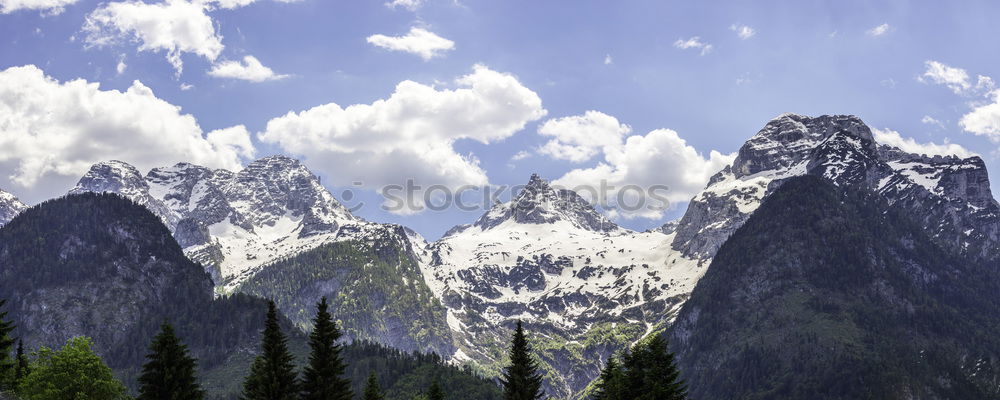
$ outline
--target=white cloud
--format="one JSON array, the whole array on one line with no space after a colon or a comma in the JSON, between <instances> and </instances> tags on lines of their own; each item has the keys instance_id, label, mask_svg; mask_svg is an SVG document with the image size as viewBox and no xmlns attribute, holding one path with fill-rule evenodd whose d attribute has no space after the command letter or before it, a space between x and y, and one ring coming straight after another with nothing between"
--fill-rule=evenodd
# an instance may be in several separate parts
<instances>
[{"instance_id":1,"label":"white cloud","mask_svg":"<svg viewBox=\"0 0 1000 400\"><path fill-rule=\"evenodd\" d=\"M930 116L926 115L921 118L921 123L929 125L933 125L938 127L939 128L943 129L944 128L944 124L940 121Z\"/></svg>"},{"instance_id":2,"label":"white cloud","mask_svg":"<svg viewBox=\"0 0 1000 400\"><path fill-rule=\"evenodd\" d=\"M609 54L607 54L604 59L604 63L605 65L609 65L613 64L613 59L611 55Z\"/></svg>"},{"instance_id":3,"label":"white cloud","mask_svg":"<svg viewBox=\"0 0 1000 400\"><path fill-rule=\"evenodd\" d=\"M966 114L960 119L959 124L964 130L979 135L987 136L996 141L1000 141L1000 90L991 92L992 102L986 104L975 106L972 111Z\"/></svg>"},{"instance_id":4,"label":"white cloud","mask_svg":"<svg viewBox=\"0 0 1000 400\"><path fill-rule=\"evenodd\" d=\"M453 41L444 38L422 28L412 27L406 35L402 36L388 36L380 34L371 35L367 38L367 42L379 47L394 51L401 51L418 55L426 61L443 54L443 52L454 49L455 45Z\"/></svg>"},{"instance_id":5,"label":"white cloud","mask_svg":"<svg viewBox=\"0 0 1000 400\"><path fill-rule=\"evenodd\" d=\"M223 49L222 37L216 30L212 20L205 12L208 5L202 3L183 0L167 0L161 3L149 4L134 0L133 1L113 2L104 4L89 14L83 27L86 36L85 41L87 45L99 47L112 45L124 40L139 43L138 51L166 52L167 58L174 67L178 74L182 71L183 63L180 56L184 53L194 53L214 62Z\"/></svg>"},{"instance_id":6,"label":"white cloud","mask_svg":"<svg viewBox=\"0 0 1000 400\"><path fill-rule=\"evenodd\" d=\"M530 157L531 153L527 151L523 150L521 150L513 155L511 158L511 161L519 161Z\"/></svg>"},{"instance_id":7,"label":"white cloud","mask_svg":"<svg viewBox=\"0 0 1000 400\"><path fill-rule=\"evenodd\" d=\"M873 133L877 142L898 148L906 152L916 154L922 154L931 156L936 155L955 155L964 158L976 156L977 154L957 144L949 143L940 144L932 143L918 143L912 138L904 138L899 132L888 129L874 129Z\"/></svg>"},{"instance_id":8,"label":"white cloud","mask_svg":"<svg viewBox=\"0 0 1000 400\"><path fill-rule=\"evenodd\" d=\"M713 46L710 44L701 41L700 37L696 36L687 39L679 39L673 43L675 47L681 49L700 49L700 55L705 55L709 53L713 50Z\"/></svg>"},{"instance_id":9,"label":"white cloud","mask_svg":"<svg viewBox=\"0 0 1000 400\"><path fill-rule=\"evenodd\" d=\"M186 83L181 83L179 87L181 91L186 91L194 88L194 85L193 85Z\"/></svg>"},{"instance_id":10,"label":"white cloud","mask_svg":"<svg viewBox=\"0 0 1000 400\"><path fill-rule=\"evenodd\" d=\"M116 65L116 71L118 75L120 75L124 73L127 67L127 66L125 62L125 56L121 55L117 64Z\"/></svg>"},{"instance_id":11,"label":"white cloud","mask_svg":"<svg viewBox=\"0 0 1000 400\"><path fill-rule=\"evenodd\" d=\"M966 70L959 68L949 66L937 61L930 60L925 62L926 70L919 78L920 82L946 85L950 89L957 94L962 94L973 88L969 75Z\"/></svg>"},{"instance_id":12,"label":"white cloud","mask_svg":"<svg viewBox=\"0 0 1000 400\"><path fill-rule=\"evenodd\" d=\"M620 197L628 204L635 204L640 199L634 190L623 190L626 185L636 185L647 190L655 185L666 185L668 190L659 193L672 203L685 202L704 187L711 176L733 161L735 154L725 155L712 150L707 157L699 153L674 131L667 129L657 129L646 134L624 137L621 133L626 125L619 125L617 131L605 133L604 138L616 137L617 142L608 141L600 143L603 160L593 167L572 170L553 182L567 188L585 187L593 188L603 183L614 187L617 191L605 194L610 198L588 200L611 207L611 215L633 218L637 217L657 219L662 217L665 210L659 208L630 211L614 207ZM570 120L578 124L588 121L607 129L611 126L610 121L600 121L606 117L616 122L614 118L595 111L590 112ZM658 206L657 201L647 198L646 206ZM601 129L594 127L588 129L596 131ZM602 118L594 118L598 113Z\"/></svg>"},{"instance_id":13,"label":"white cloud","mask_svg":"<svg viewBox=\"0 0 1000 400\"><path fill-rule=\"evenodd\" d=\"M601 150L609 146L617 146L621 144L622 138L631 132L631 128L625 124L621 124L615 117L596 111L591 110L580 116L573 116L551 119L542 124L537 130L540 135L553 138L537 150L541 153L556 159L579 163L589 160Z\"/></svg>"},{"instance_id":14,"label":"white cloud","mask_svg":"<svg viewBox=\"0 0 1000 400\"><path fill-rule=\"evenodd\" d=\"M0 14L9 14L17 11L26 10L37 10L42 11L49 15L56 15L62 13L66 6L74 4L80 0L0 0Z\"/></svg>"},{"instance_id":15,"label":"white cloud","mask_svg":"<svg viewBox=\"0 0 1000 400\"><path fill-rule=\"evenodd\" d=\"M730 30L736 32L739 38L744 40L748 39L756 34L756 30L749 26L743 25L734 24L730 26Z\"/></svg>"},{"instance_id":16,"label":"white cloud","mask_svg":"<svg viewBox=\"0 0 1000 400\"><path fill-rule=\"evenodd\" d=\"M204 133L193 116L181 113L180 108L156 97L150 89L137 80L125 91L101 90L99 84L80 79L64 82L48 77L34 64L0 71L0 163L17 166L8 180L24 187L33 187L48 178L63 179L67 176L80 177L94 162L116 159L132 163L142 169L185 161L218 168L240 169L242 158L253 157L254 149L245 128L241 126Z\"/></svg>"},{"instance_id":17,"label":"white cloud","mask_svg":"<svg viewBox=\"0 0 1000 400\"><path fill-rule=\"evenodd\" d=\"M455 80L456 89L442 89L411 81L400 82L390 97L367 104L357 104L344 107L331 103L272 119L259 137L263 142L276 144L287 152L303 156L310 167L323 172L334 186L351 184L355 181L362 181L365 188L377 189L389 184L405 184L408 179L423 187L438 184L453 188L463 185L487 185L489 181L477 159L470 155L458 154L453 146L456 141L467 139L487 143L503 140L523 129L528 122L540 119L546 114L538 95L521 84L515 77L477 65L471 73ZM404 208L393 212L406 214L418 211Z\"/></svg>"},{"instance_id":18,"label":"white cloud","mask_svg":"<svg viewBox=\"0 0 1000 400\"><path fill-rule=\"evenodd\" d=\"M424 0L393 0L384 4L388 7L393 8L401 7L412 11L417 11L424 2Z\"/></svg>"},{"instance_id":19,"label":"white cloud","mask_svg":"<svg viewBox=\"0 0 1000 400\"><path fill-rule=\"evenodd\" d=\"M226 61L220 62L214 65L208 74L215 77L224 78L239 79L254 82L260 82L283 79L289 76L282 74L275 74L273 70L263 65L255 57L247 55L243 58L243 62L235 61Z\"/></svg>"},{"instance_id":20,"label":"white cloud","mask_svg":"<svg viewBox=\"0 0 1000 400\"><path fill-rule=\"evenodd\" d=\"M871 29L865 32L867 35L875 37L881 36L891 31L892 27L887 23L884 23Z\"/></svg>"}]
</instances>

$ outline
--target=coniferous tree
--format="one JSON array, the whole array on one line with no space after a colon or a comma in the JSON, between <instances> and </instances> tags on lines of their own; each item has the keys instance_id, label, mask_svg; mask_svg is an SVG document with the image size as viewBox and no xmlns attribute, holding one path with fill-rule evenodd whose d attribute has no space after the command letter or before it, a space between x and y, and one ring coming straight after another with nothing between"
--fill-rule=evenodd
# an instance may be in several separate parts
<instances>
[{"instance_id":1,"label":"coniferous tree","mask_svg":"<svg viewBox=\"0 0 1000 400\"><path fill-rule=\"evenodd\" d=\"M23 340L19 340L17 349L15 362L16 362L15 368L14 387L16 387L30 372L29 362L27 356L24 352L23 344Z\"/></svg>"},{"instance_id":2,"label":"coniferous tree","mask_svg":"<svg viewBox=\"0 0 1000 400\"><path fill-rule=\"evenodd\" d=\"M266 321L262 339L262 352L253 362L250 373L245 379L242 399L248 400L292 400L298 398L298 389L297 376L293 364L294 359L288 350L287 337L282 333L279 325L276 306L273 301L269 301Z\"/></svg>"},{"instance_id":3,"label":"coniferous tree","mask_svg":"<svg viewBox=\"0 0 1000 400\"><path fill-rule=\"evenodd\" d=\"M368 378L364 391L363 396L363 400L384 400L384 396L379 385L378 380L374 372L371 372Z\"/></svg>"},{"instance_id":4,"label":"coniferous tree","mask_svg":"<svg viewBox=\"0 0 1000 400\"><path fill-rule=\"evenodd\" d=\"M199 400L204 398L204 392L198 383L196 372L197 362L189 356L187 347L174 333L172 326L167 323L163 323L160 332L154 338L149 348L150 352L146 357L148 361L143 365L142 372L138 380L140 386L138 400Z\"/></svg>"},{"instance_id":5,"label":"coniferous tree","mask_svg":"<svg viewBox=\"0 0 1000 400\"><path fill-rule=\"evenodd\" d=\"M15 361L11 358L14 342L11 333L15 328L14 322L6 320L7 312L3 309L6 303L6 299L0 299L0 391L13 388L13 380L15 373Z\"/></svg>"},{"instance_id":6,"label":"coniferous tree","mask_svg":"<svg viewBox=\"0 0 1000 400\"><path fill-rule=\"evenodd\" d=\"M612 356L608 361L605 367L602 371L593 396L593 400L624 400L623 394L624 374L617 361Z\"/></svg>"},{"instance_id":7,"label":"coniferous tree","mask_svg":"<svg viewBox=\"0 0 1000 400\"><path fill-rule=\"evenodd\" d=\"M439 383L436 377L432 382L428 390L427 395L428 400L444 400L445 396L444 392Z\"/></svg>"},{"instance_id":8,"label":"coniferous tree","mask_svg":"<svg viewBox=\"0 0 1000 400\"><path fill-rule=\"evenodd\" d=\"M324 296L317 305L317 312L314 322L314 328L310 336L309 343L311 350L309 358L309 363L304 370L302 386L303 391L302 400L351 400L353 396L350 381L343 378L346 366L341 354L341 347L338 342L342 335L328 311L327 300Z\"/></svg>"},{"instance_id":9,"label":"coniferous tree","mask_svg":"<svg viewBox=\"0 0 1000 400\"><path fill-rule=\"evenodd\" d=\"M686 388L683 382L679 377L679 372L675 364L674 355L669 352L666 340L658 334L653 336L647 341L636 346L631 353L624 354L622 358L623 379L624 385L620 388L623 394L621 399L652 400L681 400L686 399Z\"/></svg>"},{"instance_id":10,"label":"coniferous tree","mask_svg":"<svg viewBox=\"0 0 1000 400\"><path fill-rule=\"evenodd\" d=\"M518 321L512 341L510 353L510 364L503 371L501 380L505 400L534 400L541 399L545 396L541 388L542 378L538 371L538 365L531 355L531 348L525 336L521 321Z\"/></svg>"}]
</instances>

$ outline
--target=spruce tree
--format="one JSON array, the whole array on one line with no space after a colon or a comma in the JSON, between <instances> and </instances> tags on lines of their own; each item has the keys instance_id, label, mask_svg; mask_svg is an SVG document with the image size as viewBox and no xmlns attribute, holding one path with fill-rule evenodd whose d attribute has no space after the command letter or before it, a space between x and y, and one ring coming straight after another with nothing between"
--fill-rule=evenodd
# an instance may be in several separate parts
<instances>
[{"instance_id":1,"label":"spruce tree","mask_svg":"<svg viewBox=\"0 0 1000 400\"><path fill-rule=\"evenodd\" d=\"M15 360L15 372L13 386L16 387L30 372L29 362L27 356L24 352L23 344L23 340L19 340Z\"/></svg>"},{"instance_id":2,"label":"spruce tree","mask_svg":"<svg viewBox=\"0 0 1000 400\"><path fill-rule=\"evenodd\" d=\"M444 392L439 383L436 377L432 382L428 390L427 395L428 400L444 400L445 396Z\"/></svg>"},{"instance_id":3,"label":"spruce tree","mask_svg":"<svg viewBox=\"0 0 1000 400\"><path fill-rule=\"evenodd\" d=\"M4 310L6 303L6 299L0 299L0 391L12 389L14 384L13 380L15 373L15 360L11 358L13 347L15 342L11 335L12 331L16 328L13 322L6 319L8 312Z\"/></svg>"},{"instance_id":4,"label":"spruce tree","mask_svg":"<svg viewBox=\"0 0 1000 400\"><path fill-rule=\"evenodd\" d=\"M253 362L250 373L245 379L242 399L247 400L295 400L298 396L297 376L293 365L294 357L289 353L286 336L280 330L276 306L273 301L269 301L265 328L262 335L262 352Z\"/></svg>"},{"instance_id":5,"label":"spruce tree","mask_svg":"<svg viewBox=\"0 0 1000 400\"><path fill-rule=\"evenodd\" d=\"M542 387L542 378L538 371L538 365L531 355L531 348L525 336L521 321L518 320L512 342L510 353L510 364L504 369L501 379L505 400L535 400L544 398Z\"/></svg>"},{"instance_id":6,"label":"spruce tree","mask_svg":"<svg viewBox=\"0 0 1000 400\"><path fill-rule=\"evenodd\" d=\"M160 332L155 336L149 348L150 353L145 356L149 360L143 365L141 374L138 380L140 386L138 400L199 400L204 398L204 392L200 386L196 376L197 362L189 356L187 347L175 334L171 325L166 322L162 324Z\"/></svg>"},{"instance_id":7,"label":"spruce tree","mask_svg":"<svg viewBox=\"0 0 1000 400\"><path fill-rule=\"evenodd\" d=\"M669 352L667 343L662 335L657 334L635 347L631 353L626 353L623 357L624 380L623 398L627 399L648 400L681 400L686 399L686 388L678 373L673 354Z\"/></svg>"},{"instance_id":8,"label":"spruce tree","mask_svg":"<svg viewBox=\"0 0 1000 400\"><path fill-rule=\"evenodd\" d=\"M593 400L624 400L623 391L624 379L623 372L615 358L611 357L608 361L605 367L602 371L595 389Z\"/></svg>"},{"instance_id":9,"label":"spruce tree","mask_svg":"<svg viewBox=\"0 0 1000 400\"><path fill-rule=\"evenodd\" d=\"M314 327L309 340L311 351L309 358L309 363L304 370L302 386L303 391L302 400L351 400L353 396L350 381L342 377L345 373L346 367L341 355L341 347L338 342L342 335L328 311L327 300L324 296L317 305L317 313L314 319Z\"/></svg>"},{"instance_id":10,"label":"spruce tree","mask_svg":"<svg viewBox=\"0 0 1000 400\"><path fill-rule=\"evenodd\" d=\"M378 380L375 373L371 372L368 378L364 391L363 396L363 400L384 400L384 396L381 392L381 389L379 385Z\"/></svg>"}]
</instances>

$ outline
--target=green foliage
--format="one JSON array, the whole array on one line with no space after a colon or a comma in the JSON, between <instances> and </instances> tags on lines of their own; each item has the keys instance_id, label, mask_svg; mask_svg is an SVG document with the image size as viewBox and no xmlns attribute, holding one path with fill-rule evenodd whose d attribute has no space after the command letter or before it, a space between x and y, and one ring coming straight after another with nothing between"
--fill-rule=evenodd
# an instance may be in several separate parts
<instances>
[{"instance_id":1,"label":"green foliage","mask_svg":"<svg viewBox=\"0 0 1000 400\"><path fill-rule=\"evenodd\" d=\"M393 346L408 350L443 352L451 346L450 332L446 323L445 309L426 285L415 259L402 242L402 232L384 235L373 243L350 241L330 243L277 262L257 274L239 287L237 291L275 300L282 312L307 331L311 327L312 307L322 296L328 297L331 311L348 337L358 340L382 341L391 336Z\"/></svg>"},{"instance_id":2,"label":"green foliage","mask_svg":"<svg viewBox=\"0 0 1000 400\"><path fill-rule=\"evenodd\" d=\"M276 305L273 301L268 303L268 309L261 347L261 353L253 362L250 373L244 380L243 400L295 400L298 396L298 388L297 375L294 368L294 358L289 351L287 337L282 333L279 325Z\"/></svg>"},{"instance_id":3,"label":"green foliage","mask_svg":"<svg viewBox=\"0 0 1000 400\"><path fill-rule=\"evenodd\" d=\"M106 400L128 399L125 386L113 377L111 369L91 350L92 341L85 337L76 337L69 340L63 348L57 351L44 347L39 350L31 367L31 371L20 384L17 391L20 397L25 400L58 400L75 399Z\"/></svg>"},{"instance_id":4,"label":"green foliage","mask_svg":"<svg viewBox=\"0 0 1000 400\"><path fill-rule=\"evenodd\" d=\"M302 388L303 392L302 400L351 400L353 396L350 382L343 378L346 368L341 356L341 347L338 342L342 336L328 310L327 300L324 296L317 305L317 312L313 325L313 330L309 338L310 351L309 362L304 371L303 376Z\"/></svg>"},{"instance_id":5,"label":"green foliage","mask_svg":"<svg viewBox=\"0 0 1000 400\"><path fill-rule=\"evenodd\" d=\"M16 365L15 364L14 385L15 388L30 372L30 366L28 358L24 350L23 344L23 340L19 340L15 359Z\"/></svg>"},{"instance_id":6,"label":"green foliage","mask_svg":"<svg viewBox=\"0 0 1000 400\"><path fill-rule=\"evenodd\" d=\"M623 353L621 364L611 357L602 373L593 396L593 400L683 400L687 398L685 385L681 380L674 359L674 355L668 351L666 340L659 334L654 334L636 345L631 351Z\"/></svg>"},{"instance_id":7,"label":"green foliage","mask_svg":"<svg viewBox=\"0 0 1000 400\"><path fill-rule=\"evenodd\" d=\"M445 394L439 383L437 379L434 379L428 389L427 394L427 400L445 400Z\"/></svg>"},{"instance_id":8,"label":"green foliage","mask_svg":"<svg viewBox=\"0 0 1000 400\"><path fill-rule=\"evenodd\" d=\"M504 400L532 400L541 399L545 396L541 389L542 378L538 371L538 365L531 354L532 350L525 335L521 321L518 321L512 340L509 354L510 364L504 369L501 380L504 392Z\"/></svg>"},{"instance_id":9,"label":"green foliage","mask_svg":"<svg viewBox=\"0 0 1000 400\"><path fill-rule=\"evenodd\" d=\"M595 386L592 399L595 400L617 400L621 399L625 389L624 384L625 377L622 370L613 356L608 361L599 378Z\"/></svg>"},{"instance_id":10,"label":"green foliage","mask_svg":"<svg viewBox=\"0 0 1000 400\"><path fill-rule=\"evenodd\" d=\"M143 367L142 373L138 380L140 386L138 400L199 400L204 398L204 392L198 383L196 375L196 361L188 355L187 348L174 333L172 326L165 322L161 327L161 331L154 339L150 346L150 352L147 356L148 361Z\"/></svg>"},{"instance_id":11,"label":"green foliage","mask_svg":"<svg viewBox=\"0 0 1000 400\"><path fill-rule=\"evenodd\" d=\"M376 375L373 371L367 379L363 394L363 400L384 400L384 396L379 385L378 380Z\"/></svg>"},{"instance_id":12,"label":"green foliage","mask_svg":"<svg viewBox=\"0 0 1000 400\"><path fill-rule=\"evenodd\" d=\"M12 337L11 334L15 327L14 323L6 318L8 313L5 309L6 299L0 299L0 393L13 387L17 380L17 359L13 359L11 355L15 341Z\"/></svg>"}]
</instances>

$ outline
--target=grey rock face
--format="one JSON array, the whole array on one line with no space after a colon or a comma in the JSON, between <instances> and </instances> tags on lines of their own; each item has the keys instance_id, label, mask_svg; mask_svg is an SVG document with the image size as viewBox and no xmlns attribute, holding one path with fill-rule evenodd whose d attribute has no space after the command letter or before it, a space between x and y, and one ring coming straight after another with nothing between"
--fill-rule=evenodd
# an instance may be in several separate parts
<instances>
[{"instance_id":1,"label":"grey rock face","mask_svg":"<svg viewBox=\"0 0 1000 400\"><path fill-rule=\"evenodd\" d=\"M77 194L87 192L101 193L106 192L119 194L145 207L161 218L167 227L172 229L178 221L178 216L166 207L161 200L154 197L150 194L150 186L135 167L127 163L115 160L95 164L88 171L69 192L69 194Z\"/></svg>"},{"instance_id":2,"label":"grey rock face","mask_svg":"<svg viewBox=\"0 0 1000 400\"><path fill-rule=\"evenodd\" d=\"M0 226L4 225L11 220L22 211L28 207L23 203L14 195L0 189Z\"/></svg>"},{"instance_id":3,"label":"grey rock face","mask_svg":"<svg viewBox=\"0 0 1000 400\"><path fill-rule=\"evenodd\" d=\"M547 224L562 220L571 222L574 226L591 231L602 232L621 231L620 227L605 216L597 211L584 199L574 191L560 188L554 188L546 181L536 174L532 174L528 183L512 201L495 206L472 225L486 230L495 227L509 220L526 224Z\"/></svg>"},{"instance_id":4,"label":"grey rock face","mask_svg":"<svg viewBox=\"0 0 1000 400\"><path fill-rule=\"evenodd\" d=\"M1000 209L991 194L985 165L979 157L966 158L916 155L876 143L870 130L859 118L852 116L822 116L814 118L786 113L771 121L741 147L733 165L713 176L705 190L693 199L677 227L673 247L688 256L707 261L738 227L742 225L763 199L788 178L806 174L821 176L839 185L860 185L883 195L889 203L923 216L925 226L935 238L971 254L988 255L997 248L1000 229Z\"/></svg>"}]
</instances>

